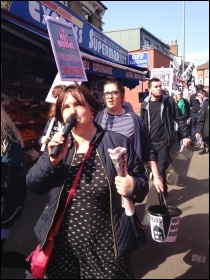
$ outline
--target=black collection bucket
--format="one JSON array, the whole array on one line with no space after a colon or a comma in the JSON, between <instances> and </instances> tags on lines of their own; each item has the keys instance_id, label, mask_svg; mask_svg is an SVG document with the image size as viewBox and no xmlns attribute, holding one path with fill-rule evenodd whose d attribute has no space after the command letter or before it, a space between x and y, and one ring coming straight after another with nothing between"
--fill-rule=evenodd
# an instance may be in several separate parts
<instances>
[{"instance_id":1,"label":"black collection bucket","mask_svg":"<svg viewBox=\"0 0 210 280\"><path fill-rule=\"evenodd\" d=\"M178 230L179 228L180 216L182 212L179 208L172 206L168 206L166 203L164 195L162 194L165 205L154 205L149 207L148 211L150 214L150 224L152 239L158 242L175 242L177 238Z\"/></svg>"}]
</instances>

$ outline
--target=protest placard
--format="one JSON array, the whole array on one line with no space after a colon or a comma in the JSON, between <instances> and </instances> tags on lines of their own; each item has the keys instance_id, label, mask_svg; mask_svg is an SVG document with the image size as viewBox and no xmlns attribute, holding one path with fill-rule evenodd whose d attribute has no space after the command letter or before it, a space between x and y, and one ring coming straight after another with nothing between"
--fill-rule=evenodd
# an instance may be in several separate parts
<instances>
[{"instance_id":1,"label":"protest placard","mask_svg":"<svg viewBox=\"0 0 210 280\"><path fill-rule=\"evenodd\" d=\"M72 23L61 22L59 19L44 15L44 18L46 22L50 40L53 52L61 81L87 81L86 73L84 68L82 59L80 54L80 50L78 44L75 33Z\"/></svg>"},{"instance_id":2,"label":"protest placard","mask_svg":"<svg viewBox=\"0 0 210 280\"><path fill-rule=\"evenodd\" d=\"M154 68L152 69L151 70L151 78L157 78L161 80L162 84L162 88L165 93L170 95L174 95L172 94L173 76L174 76L173 69L174 68Z\"/></svg>"}]
</instances>

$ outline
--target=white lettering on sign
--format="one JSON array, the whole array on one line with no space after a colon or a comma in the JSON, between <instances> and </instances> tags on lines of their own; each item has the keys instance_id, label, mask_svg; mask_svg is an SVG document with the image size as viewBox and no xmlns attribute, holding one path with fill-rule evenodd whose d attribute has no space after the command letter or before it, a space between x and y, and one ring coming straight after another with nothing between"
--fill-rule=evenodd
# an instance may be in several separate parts
<instances>
[{"instance_id":1,"label":"white lettering on sign","mask_svg":"<svg viewBox=\"0 0 210 280\"><path fill-rule=\"evenodd\" d=\"M137 79L141 80L142 79L142 75L134 72L133 75L134 75L134 79Z\"/></svg>"},{"instance_id":2,"label":"white lettering on sign","mask_svg":"<svg viewBox=\"0 0 210 280\"><path fill-rule=\"evenodd\" d=\"M179 223L180 217L175 217L177 218L172 218L171 221L173 223Z\"/></svg>"},{"instance_id":3,"label":"white lettering on sign","mask_svg":"<svg viewBox=\"0 0 210 280\"><path fill-rule=\"evenodd\" d=\"M43 15L50 16L54 18L59 18L59 19L62 23L66 23L71 22L70 20L68 21L59 14L47 7L39 1L28 1L29 8L29 12L32 18L36 21L43 24L44 25L46 25ZM75 26L73 25L75 32L77 41L80 43L82 43L82 35L83 37L82 29L81 29L77 26Z\"/></svg>"},{"instance_id":4,"label":"white lettering on sign","mask_svg":"<svg viewBox=\"0 0 210 280\"><path fill-rule=\"evenodd\" d=\"M162 223L162 218L160 217L155 217L150 215L150 220L155 223L160 224L158 223Z\"/></svg>"},{"instance_id":5,"label":"white lettering on sign","mask_svg":"<svg viewBox=\"0 0 210 280\"><path fill-rule=\"evenodd\" d=\"M63 66L69 66L76 67L80 67L80 62L67 60L68 59L61 59L60 61L60 65Z\"/></svg>"},{"instance_id":6,"label":"white lettering on sign","mask_svg":"<svg viewBox=\"0 0 210 280\"><path fill-rule=\"evenodd\" d=\"M188 66L188 67L185 71L181 76L181 78L185 79L185 80L190 78L191 74L192 74L193 70L195 67L194 62L193 64Z\"/></svg>"},{"instance_id":7,"label":"white lettering on sign","mask_svg":"<svg viewBox=\"0 0 210 280\"><path fill-rule=\"evenodd\" d=\"M140 60L130 61L130 64L147 64L147 60L145 59Z\"/></svg>"},{"instance_id":8,"label":"white lettering on sign","mask_svg":"<svg viewBox=\"0 0 210 280\"><path fill-rule=\"evenodd\" d=\"M81 26L77 25L76 21L74 21L75 17L70 14L67 15L69 16L68 20L59 13L58 5L56 3L54 10L46 5L40 1L28 1L29 9L29 13L34 20L44 25L46 25L43 15L50 16L54 18L59 18L60 22L65 23L72 22L75 33L76 39L80 45L83 41L83 31ZM122 64L126 64L127 60L127 51L122 49L110 40L99 33L94 31L93 29L90 29L89 36L89 48L102 55L114 61ZM62 47L69 46L68 43L62 43ZM52 2L48 1L50 3Z\"/></svg>"},{"instance_id":9,"label":"white lettering on sign","mask_svg":"<svg viewBox=\"0 0 210 280\"><path fill-rule=\"evenodd\" d=\"M90 62L83 59L83 65L85 70L89 70L90 68L89 63Z\"/></svg>"},{"instance_id":10,"label":"white lettering on sign","mask_svg":"<svg viewBox=\"0 0 210 280\"><path fill-rule=\"evenodd\" d=\"M126 71L126 77L129 78L134 78L133 75L133 73L129 71Z\"/></svg>"},{"instance_id":11,"label":"white lettering on sign","mask_svg":"<svg viewBox=\"0 0 210 280\"><path fill-rule=\"evenodd\" d=\"M144 54L134 54L133 56L132 54L132 59L136 60L140 59L141 60L143 58Z\"/></svg>"},{"instance_id":12,"label":"white lettering on sign","mask_svg":"<svg viewBox=\"0 0 210 280\"><path fill-rule=\"evenodd\" d=\"M113 68L108 66L100 65L102 64L93 63L93 70L94 72L98 72L112 75L112 72Z\"/></svg>"},{"instance_id":13,"label":"white lettering on sign","mask_svg":"<svg viewBox=\"0 0 210 280\"><path fill-rule=\"evenodd\" d=\"M74 43L69 40L67 34L66 36L64 28L60 27L62 28L59 28L59 39L57 41L58 47L62 48L71 49L76 49L76 46L75 48Z\"/></svg>"},{"instance_id":14,"label":"white lettering on sign","mask_svg":"<svg viewBox=\"0 0 210 280\"><path fill-rule=\"evenodd\" d=\"M176 225L171 224L170 229L170 230L174 230L172 231L177 230L178 230L179 226L179 224L174 224Z\"/></svg>"},{"instance_id":15,"label":"white lettering on sign","mask_svg":"<svg viewBox=\"0 0 210 280\"><path fill-rule=\"evenodd\" d=\"M116 45L113 44L105 38L100 35L100 34L96 32L92 29L90 29L89 36L89 48L94 50L94 51L115 61L119 63L125 64L126 62L126 55L123 56L119 51L119 50L114 49L116 48Z\"/></svg>"},{"instance_id":16,"label":"white lettering on sign","mask_svg":"<svg viewBox=\"0 0 210 280\"><path fill-rule=\"evenodd\" d=\"M168 236L170 237L174 237L177 236L178 231L173 231L175 232L169 232Z\"/></svg>"}]
</instances>

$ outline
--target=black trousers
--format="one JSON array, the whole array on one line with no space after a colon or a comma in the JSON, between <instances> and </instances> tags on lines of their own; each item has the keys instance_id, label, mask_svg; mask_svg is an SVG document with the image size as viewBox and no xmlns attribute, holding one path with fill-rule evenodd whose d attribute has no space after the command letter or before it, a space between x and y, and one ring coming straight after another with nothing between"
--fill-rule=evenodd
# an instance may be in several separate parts
<instances>
[{"instance_id":1,"label":"black trousers","mask_svg":"<svg viewBox=\"0 0 210 280\"><path fill-rule=\"evenodd\" d=\"M167 192L168 189L166 176L167 176L166 172L172 160L171 161L170 152L170 147L166 146L167 145L160 143L162 144L152 144L153 148L155 152L157 163L158 169L160 174L163 179L164 188L164 192Z\"/></svg>"},{"instance_id":2,"label":"black trousers","mask_svg":"<svg viewBox=\"0 0 210 280\"><path fill-rule=\"evenodd\" d=\"M192 114L191 115L191 139L194 144L196 142L195 133L198 116L198 113L194 113Z\"/></svg>"}]
</instances>

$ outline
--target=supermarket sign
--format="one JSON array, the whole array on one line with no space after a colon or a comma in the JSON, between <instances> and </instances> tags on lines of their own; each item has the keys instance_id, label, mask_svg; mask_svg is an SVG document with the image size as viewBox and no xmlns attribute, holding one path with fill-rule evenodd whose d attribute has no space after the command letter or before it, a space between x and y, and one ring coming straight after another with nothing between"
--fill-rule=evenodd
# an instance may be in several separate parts
<instances>
[{"instance_id":1,"label":"supermarket sign","mask_svg":"<svg viewBox=\"0 0 210 280\"><path fill-rule=\"evenodd\" d=\"M46 23L44 19L44 15L49 16L55 18L59 18L61 22L66 23L72 22L73 26L80 49L81 48L103 59L122 64L127 64L128 58L128 54L127 50L122 47L85 20L76 14L68 8L58 1L7 1L8 5L4 8L8 13L10 15L16 15L18 24L19 24L18 19L24 20L20 23L28 29L34 31L43 35L43 31L47 31Z\"/></svg>"},{"instance_id":2,"label":"supermarket sign","mask_svg":"<svg viewBox=\"0 0 210 280\"><path fill-rule=\"evenodd\" d=\"M46 22L51 44L57 67L60 75L61 81L87 81L87 79L80 52L76 37L72 23L64 23L59 20L49 16L44 16Z\"/></svg>"}]
</instances>

